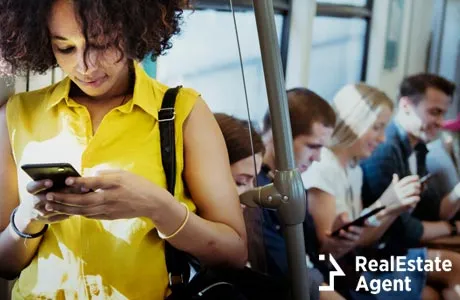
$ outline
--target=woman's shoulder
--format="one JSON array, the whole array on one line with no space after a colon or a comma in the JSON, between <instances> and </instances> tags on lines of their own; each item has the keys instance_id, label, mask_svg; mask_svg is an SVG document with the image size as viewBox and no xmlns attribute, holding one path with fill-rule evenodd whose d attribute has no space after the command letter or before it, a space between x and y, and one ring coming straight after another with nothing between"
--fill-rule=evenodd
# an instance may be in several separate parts
<instances>
[{"instance_id":1,"label":"woman's shoulder","mask_svg":"<svg viewBox=\"0 0 460 300\"><path fill-rule=\"evenodd\" d=\"M201 95L195 89L187 87L181 86L181 87L176 97L175 108L177 118L183 121L188 117ZM161 107L162 102L165 94L168 89L175 87L176 86L169 86L160 82L157 80L152 78L151 81L155 96L158 108Z\"/></svg>"},{"instance_id":2,"label":"woman's shoulder","mask_svg":"<svg viewBox=\"0 0 460 300\"><path fill-rule=\"evenodd\" d=\"M180 86L178 97L195 99L199 97L200 95L201 94L194 89L189 87L187 87L180 85L174 86L170 86L166 85L155 79L151 78L151 82L153 86L155 92L158 92L159 95L163 96L166 92L168 89Z\"/></svg>"},{"instance_id":3,"label":"woman's shoulder","mask_svg":"<svg viewBox=\"0 0 460 300\"><path fill-rule=\"evenodd\" d=\"M52 92L58 84L54 84L47 87L32 91L16 93L9 97L5 105L5 118L11 135L15 129L17 133L22 131L18 129L24 128L27 124L31 124L38 119L48 120L45 114L47 111L46 107L49 107L51 90Z\"/></svg>"},{"instance_id":4,"label":"woman's shoulder","mask_svg":"<svg viewBox=\"0 0 460 300\"><path fill-rule=\"evenodd\" d=\"M29 110L43 106L50 101L55 91L58 91L65 83L64 79L59 82L36 90L16 93L11 96L8 100L7 105L13 107L20 110L21 108Z\"/></svg>"}]
</instances>

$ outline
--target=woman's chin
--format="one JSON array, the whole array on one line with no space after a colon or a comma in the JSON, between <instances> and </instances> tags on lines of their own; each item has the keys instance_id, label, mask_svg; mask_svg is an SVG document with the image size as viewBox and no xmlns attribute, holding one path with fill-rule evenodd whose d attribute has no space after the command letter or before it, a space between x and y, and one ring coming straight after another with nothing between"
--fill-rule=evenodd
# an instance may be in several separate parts
<instances>
[{"instance_id":1,"label":"woman's chin","mask_svg":"<svg viewBox=\"0 0 460 300\"><path fill-rule=\"evenodd\" d=\"M370 149L366 151L364 151L358 156L358 160L361 160L369 158L372 155L373 151L374 150L370 150Z\"/></svg>"}]
</instances>

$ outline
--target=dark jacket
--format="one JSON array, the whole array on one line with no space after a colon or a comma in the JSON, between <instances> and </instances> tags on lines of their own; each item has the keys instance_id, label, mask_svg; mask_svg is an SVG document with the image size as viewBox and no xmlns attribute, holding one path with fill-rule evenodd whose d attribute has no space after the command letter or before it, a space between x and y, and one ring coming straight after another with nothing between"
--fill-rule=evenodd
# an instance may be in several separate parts
<instances>
[{"instance_id":1,"label":"dark jacket","mask_svg":"<svg viewBox=\"0 0 460 300\"><path fill-rule=\"evenodd\" d=\"M368 206L377 200L383 193L391 183L394 173L398 174L400 179L411 174L409 163L409 158L413 150L409 142L407 133L393 120L388 127L386 133L386 142L382 143L374 152L371 157L360 163L363 170L363 180L362 197L364 207ZM404 254L407 248L418 247L423 233L423 226L421 220L434 220L439 219L439 196L429 188L421 194L421 200L412 214L408 212L401 214L385 234L379 247L384 252L388 255L393 255Z\"/></svg>"},{"instance_id":2,"label":"dark jacket","mask_svg":"<svg viewBox=\"0 0 460 300\"><path fill-rule=\"evenodd\" d=\"M268 209L263 209L263 237L265 246L267 267L268 273L274 276L286 276L288 272L288 268L286 247L284 238L283 238L281 225L276 211ZM323 264L318 261L318 243L314 223L311 215L309 214L307 205L306 217L303 223L305 248L313 264L324 274L325 270ZM273 181L269 175L270 169L266 166L263 167L257 178L259 186L267 185Z\"/></svg>"}]
</instances>

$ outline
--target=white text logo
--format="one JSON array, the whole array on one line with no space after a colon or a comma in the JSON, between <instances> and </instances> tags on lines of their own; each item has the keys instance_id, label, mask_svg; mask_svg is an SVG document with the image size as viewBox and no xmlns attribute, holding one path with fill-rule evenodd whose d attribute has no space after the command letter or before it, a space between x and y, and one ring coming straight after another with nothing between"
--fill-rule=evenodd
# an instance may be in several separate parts
<instances>
[{"instance_id":1,"label":"white text logo","mask_svg":"<svg viewBox=\"0 0 460 300\"><path fill-rule=\"evenodd\" d=\"M345 276L345 274L341 268L331 254L329 254L329 259L330 263L334 266L335 271L331 271L329 274L329 284L331 285L325 286L319 286L319 290L322 291L334 291L334 282L335 276ZM325 255L320 253L319 258L320 262L325 260Z\"/></svg>"}]
</instances>

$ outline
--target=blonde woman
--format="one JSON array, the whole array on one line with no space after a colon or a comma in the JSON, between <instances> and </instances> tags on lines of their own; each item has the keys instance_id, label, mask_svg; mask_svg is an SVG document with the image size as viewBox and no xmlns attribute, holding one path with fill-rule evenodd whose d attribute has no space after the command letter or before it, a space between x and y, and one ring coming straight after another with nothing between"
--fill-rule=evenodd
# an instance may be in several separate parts
<instances>
[{"instance_id":1,"label":"blonde woman","mask_svg":"<svg viewBox=\"0 0 460 300\"><path fill-rule=\"evenodd\" d=\"M322 150L320 162L315 162L307 172L302 175L305 187L308 191L308 198L310 210L316 225L320 249L327 249L332 240L330 232L337 229L333 221L339 214L345 219L352 220L358 218L363 211L361 195L362 179L362 170L358 164L359 160L370 156L377 146L385 140L385 129L391 117L393 110L393 103L385 94L377 89L365 84L360 83L343 87L334 98L333 104L337 117L336 124L330 145ZM384 205L386 208L375 217L368 221L368 225L365 229L359 240L345 248L337 248L332 255L336 258L340 258L357 248L375 243L401 212L408 210L419 201L420 185L418 176L410 176L400 179L395 176L393 182L379 200L374 203L369 209ZM412 292L415 298L420 296L424 281L424 274L418 274L421 280L416 280L419 284L419 288L413 285ZM349 286L351 290L357 286Z\"/></svg>"}]
</instances>

